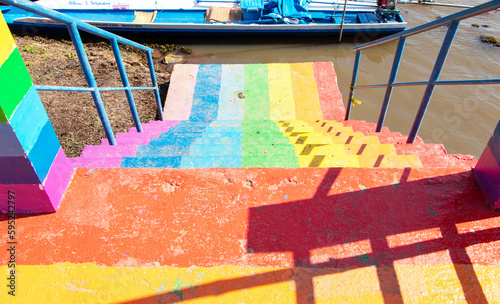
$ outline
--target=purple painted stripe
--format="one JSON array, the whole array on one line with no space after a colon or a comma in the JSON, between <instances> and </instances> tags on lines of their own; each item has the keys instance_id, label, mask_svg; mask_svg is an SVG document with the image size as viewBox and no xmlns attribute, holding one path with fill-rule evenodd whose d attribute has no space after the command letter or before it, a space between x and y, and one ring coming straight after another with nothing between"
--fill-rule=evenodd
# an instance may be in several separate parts
<instances>
[{"instance_id":1,"label":"purple painted stripe","mask_svg":"<svg viewBox=\"0 0 500 304\"><path fill-rule=\"evenodd\" d=\"M117 157L119 158L70 158L68 159L72 164L75 168L119 168L121 164L122 158Z\"/></svg>"},{"instance_id":2,"label":"purple painted stripe","mask_svg":"<svg viewBox=\"0 0 500 304\"><path fill-rule=\"evenodd\" d=\"M496 208L500 208L500 166L497 158L496 159L489 146L487 145L480 158L475 168L474 167L474 172L491 206Z\"/></svg>"},{"instance_id":3,"label":"purple painted stripe","mask_svg":"<svg viewBox=\"0 0 500 304\"><path fill-rule=\"evenodd\" d=\"M497 160L500 161L500 121L499 121L487 145L488 145L492 153Z\"/></svg>"},{"instance_id":4,"label":"purple painted stripe","mask_svg":"<svg viewBox=\"0 0 500 304\"><path fill-rule=\"evenodd\" d=\"M13 156L25 156L24 150L17 137L12 127L9 123L0 123L0 136L1 140L0 151L0 157Z\"/></svg>"},{"instance_id":5,"label":"purple painted stripe","mask_svg":"<svg viewBox=\"0 0 500 304\"><path fill-rule=\"evenodd\" d=\"M40 183L40 180L27 156L7 156L5 157L0 157L0 184L8 185L17 184L36 184Z\"/></svg>"},{"instance_id":6,"label":"purple painted stripe","mask_svg":"<svg viewBox=\"0 0 500 304\"><path fill-rule=\"evenodd\" d=\"M191 110L193 102L193 98L198 70L198 65L184 64L186 65L175 65L171 78L164 109L164 117L168 120L188 120L191 114Z\"/></svg>"},{"instance_id":7,"label":"purple painted stripe","mask_svg":"<svg viewBox=\"0 0 500 304\"><path fill-rule=\"evenodd\" d=\"M83 152L82 150L81 158L92 158L113 157L135 157L137 149L136 145L132 146L128 145L129 146L121 145L117 145L115 146L88 146L84 147Z\"/></svg>"},{"instance_id":8,"label":"purple painted stripe","mask_svg":"<svg viewBox=\"0 0 500 304\"><path fill-rule=\"evenodd\" d=\"M74 171L74 167L68 160L65 155L63 150L60 148L53 162L46 179L44 183L45 189L54 210L58 210L57 209L66 190Z\"/></svg>"},{"instance_id":9,"label":"purple painted stripe","mask_svg":"<svg viewBox=\"0 0 500 304\"><path fill-rule=\"evenodd\" d=\"M40 184L24 184L6 185L0 184L0 211L5 213L8 212L8 191L15 193L16 213L41 213L56 212L50 201L42 185Z\"/></svg>"}]
</instances>

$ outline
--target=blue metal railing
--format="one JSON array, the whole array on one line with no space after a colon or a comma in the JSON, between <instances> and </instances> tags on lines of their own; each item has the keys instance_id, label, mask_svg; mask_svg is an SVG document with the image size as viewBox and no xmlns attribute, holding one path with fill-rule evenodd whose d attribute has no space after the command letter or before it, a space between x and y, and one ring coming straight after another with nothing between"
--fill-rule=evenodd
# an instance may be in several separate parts
<instances>
[{"instance_id":1,"label":"blue metal railing","mask_svg":"<svg viewBox=\"0 0 500 304\"><path fill-rule=\"evenodd\" d=\"M67 26L87 82L88 87L43 86L39 85L34 86L38 90L68 91L91 92L96 108L107 138L110 145L116 145L116 141L109 122L102 100L100 91L125 91L135 126L138 132L142 132L142 128L139 117L132 94L132 90L153 90L158 108L158 114L161 120L163 120L163 116L158 86L156 80L152 57L154 50L145 46L88 24L82 21L44 7L26 0L0 0L1 2L62 23ZM97 85L79 33L80 30L111 40L110 41L122 82L123 87L114 87L104 88ZM152 83L152 87L131 87L127 76L119 48L119 43L125 45L141 50L146 52Z\"/></svg>"},{"instance_id":2,"label":"blue metal railing","mask_svg":"<svg viewBox=\"0 0 500 304\"><path fill-rule=\"evenodd\" d=\"M500 0L495 0L477 6L428 23L369 43L358 46L353 49L356 53L345 119L349 120L353 99L354 90L364 88L377 88L386 87L386 91L379 118L375 132L380 132L384 123L393 89L394 87L405 86L426 85L425 91L411 130L408 136L407 143L413 143L420 128L423 119L436 85L450 85L499 84L500 79L464 80L439 81L439 77L458 28L460 21L496 9L500 7ZM444 25L449 25L448 30L442 44L433 69L431 73L429 81L411 82L407 82L395 83L404 48L407 37L428 31ZM387 43L398 40L398 44L395 55L389 79L387 84L363 85L356 85L357 76L361 54L362 50Z\"/></svg>"}]
</instances>

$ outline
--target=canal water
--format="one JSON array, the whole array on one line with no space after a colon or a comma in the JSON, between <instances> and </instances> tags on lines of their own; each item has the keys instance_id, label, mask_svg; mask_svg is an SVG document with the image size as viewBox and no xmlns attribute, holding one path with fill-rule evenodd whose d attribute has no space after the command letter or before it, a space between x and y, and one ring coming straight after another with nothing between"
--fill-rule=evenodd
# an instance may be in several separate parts
<instances>
[{"instance_id":1,"label":"canal water","mask_svg":"<svg viewBox=\"0 0 500 304\"><path fill-rule=\"evenodd\" d=\"M187 63L279 63L321 61L333 61L338 77L339 86L346 104L355 55L351 48L374 39L361 35L351 37L346 37L338 44L338 37L297 37L252 39L248 38L235 38L183 40L183 44L193 50L193 54L186 56ZM427 143L443 143L449 153L471 154L479 158L500 117L500 85L472 86L437 86L418 135ZM500 42L500 10L462 21L450 53L439 80L478 79L500 78L500 49L480 41L480 36L495 36ZM443 27L408 38L398 76L397 81L427 81L429 77L447 28ZM408 134L410 130L423 94L424 86L394 89L385 125L392 131ZM387 83L397 42L394 42L364 51L363 50L357 84L372 84ZM399 4L398 6L410 29L414 27L461 10L456 8L410 4ZM360 89L355 92L355 98L362 101L361 105L356 105L353 109L351 118L371 122L377 122L385 89ZM480 0L439 0L440 3L454 3L472 5L487 2ZM479 28L473 27L472 24L480 24Z\"/></svg>"}]
</instances>

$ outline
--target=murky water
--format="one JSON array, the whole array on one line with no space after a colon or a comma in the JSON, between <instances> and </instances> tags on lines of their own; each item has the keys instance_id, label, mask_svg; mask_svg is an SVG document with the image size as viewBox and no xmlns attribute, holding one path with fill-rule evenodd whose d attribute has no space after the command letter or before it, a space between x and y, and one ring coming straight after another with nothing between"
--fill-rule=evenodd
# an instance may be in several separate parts
<instances>
[{"instance_id":1,"label":"murky water","mask_svg":"<svg viewBox=\"0 0 500 304\"><path fill-rule=\"evenodd\" d=\"M188 63L259 63L282 62L333 61L338 77L339 86L346 104L354 59L353 47L369 41L369 37L355 36L338 43L338 37L324 37L311 39L306 37L289 37L285 39L270 38L262 39L238 39L230 38L207 42L183 40L184 45L193 48L193 54L188 57ZM500 117L500 85L484 85L482 86L441 86L436 88L419 134L427 142L444 143L449 153L471 154L479 158ZM500 40L500 11L462 21L449 56L441 75L441 80L500 78L500 48L491 46L480 41L479 36L494 36ZM397 81L424 81L428 79L447 28L443 27L408 38ZM424 86L399 88L394 90L385 125L392 130L408 135L423 94ZM357 84L387 83L397 41L371 49L363 52ZM351 118L373 122L377 121L385 89L361 89L356 91L355 97L363 103L353 108ZM400 4L399 8L411 28L458 11L459 8L405 4ZM443 3L478 4L486 2L481 0L439 0ZM489 25L489 27L472 28L471 24Z\"/></svg>"}]
</instances>

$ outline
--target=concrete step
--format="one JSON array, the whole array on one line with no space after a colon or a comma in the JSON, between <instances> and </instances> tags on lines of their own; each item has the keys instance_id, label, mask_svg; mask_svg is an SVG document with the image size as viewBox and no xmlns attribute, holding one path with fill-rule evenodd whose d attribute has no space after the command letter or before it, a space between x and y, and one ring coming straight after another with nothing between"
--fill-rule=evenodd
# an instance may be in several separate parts
<instances>
[{"instance_id":1,"label":"concrete step","mask_svg":"<svg viewBox=\"0 0 500 304\"><path fill-rule=\"evenodd\" d=\"M423 167L422 163L417 156L411 155L355 155L310 155L308 156L299 156L299 163L300 167L362 167L371 168L375 167L386 168L404 168L408 167L415 168L419 168Z\"/></svg>"},{"instance_id":2,"label":"concrete step","mask_svg":"<svg viewBox=\"0 0 500 304\"><path fill-rule=\"evenodd\" d=\"M120 168L122 160L122 157L100 157L84 158L78 157L80 158L68 158L71 164L76 168Z\"/></svg>"},{"instance_id":3,"label":"concrete step","mask_svg":"<svg viewBox=\"0 0 500 304\"><path fill-rule=\"evenodd\" d=\"M129 157L122 158L122 167L127 168L222 168L241 167L242 163L241 156L172 156L168 157L145 157L141 158Z\"/></svg>"},{"instance_id":4,"label":"concrete step","mask_svg":"<svg viewBox=\"0 0 500 304\"><path fill-rule=\"evenodd\" d=\"M445 155L438 155L424 156L420 156L420 158L424 167L443 168L459 168L470 169L476 166L477 162L476 157L469 155L460 155L449 154Z\"/></svg>"},{"instance_id":5,"label":"concrete step","mask_svg":"<svg viewBox=\"0 0 500 304\"><path fill-rule=\"evenodd\" d=\"M423 156L442 155L446 155L446 150L443 144L418 144L414 143L410 144L403 143L405 144L394 144L395 149L397 154L402 155L416 155Z\"/></svg>"},{"instance_id":6,"label":"concrete step","mask_svg":"<svg viewBox=\"0 0 500 304\"><path fill-rule=\"evenodd\" d=\"M112 158L121 157L131 157L135 156L138 146L134 145L116 145L112 146L106 145L100 146L87 146L83 149L81 154L81 158L99 158L108 157Z\"/></svg>"},{"instance_id":7,"label":"concrete step","mask_svg":"<svg viewBox=\"0 0 500 304\"><path fill-rule=\"evenodd\" d=\"M345 120L347 121L342 121L342 124L346 127L351 127L355 132L371 133L375 132L377 123L369 123L362 120ZM382 129L380 133L388 133L390 132L388 128L386 127L382 127Z\"/></svg>"},{"instance_id":8,"label":"concrete step","mask_svg":"<svg viewBox=\"0 0 500 304\"><path fill-rule=\"evenodd\" d=\"M173 144L175 145L155 146L140 146L137 150L136 157L178 156L218 156L216 155L225 156L241 156L264 155L296 155L293 146L289 144L267 144L251 145L231 144L233 145L221 144L208 145L204 144L193 144L189 146L184 146Z\"/></svg>"}]
</instances>

